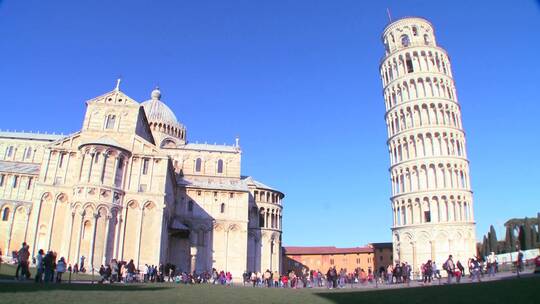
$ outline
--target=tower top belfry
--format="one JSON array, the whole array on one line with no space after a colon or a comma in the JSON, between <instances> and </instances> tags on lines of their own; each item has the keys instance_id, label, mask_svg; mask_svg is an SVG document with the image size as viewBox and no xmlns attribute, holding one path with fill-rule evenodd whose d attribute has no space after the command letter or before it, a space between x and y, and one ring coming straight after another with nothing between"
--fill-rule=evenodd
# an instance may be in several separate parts
<instances>
[{"instance_id":1,"label":"tower top belfry","mask_svg":"<svg viewBox=\"0 0 540 304\"><path fill-rule=\"evenodd\" d=\"M382 37L382 41L385 46L386 55L390 54L408 47L419 46L430 46L435 47L437 46L435 38L433 25L426 19L419 17L406 17L393 21L387 25L383 31Z\"/></svg>"}]
</instances>

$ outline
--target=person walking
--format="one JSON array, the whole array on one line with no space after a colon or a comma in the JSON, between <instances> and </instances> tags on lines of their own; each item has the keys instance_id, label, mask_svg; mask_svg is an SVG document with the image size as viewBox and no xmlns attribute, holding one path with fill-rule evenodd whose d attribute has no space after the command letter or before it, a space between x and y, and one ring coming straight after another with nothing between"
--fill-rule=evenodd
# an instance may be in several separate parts
<instances>
[{"instance_id":1,"label":"person walking","mask_svg":"<svg viewBox=\"0 0 540 304\"><path fill-rule=\"evenodd\" d=\"M119 274L118 264L116 260L117 259L112 259L110 263L111 273L110 282L111 284L118 281L118 272Z\"/></svg>"},{"instance_id":2,"label":"person walking","mask_svg":"<svg viewBox=\"0 0 540 304\"><path fill-rule=\"evenodd\" d=\"M458 259L456 266L459 271L457 275L456 276L457 283L460 283L461 277L465 275L464 267Z\"/></svg>"},{"instance_id":3,"label":"person walking","mask_svg":"<svg viewBox=\"0 0 540 304\"><path fill-rule=\"evenodd\" d=\"M125 280L129 283L134 281L135 268L134 261L131 259L129 263L128 263L126 267L127 273L127 280Z\"/></svg>"},{"instance_id":4,"label":"person walking","mask_svg":"<svg viewBox=\"0 0 540 304\"><path fill-rule=\"evenodd\" d=\"M80 264L79 268L80 272L84 272L83 273L86 271L84 267L84 263L86 258L85 257L84 255L80 257Z\"/></svg>"},{"instance_id":5,"label":"person walking","mask_svg":"<svg viewBox=\"0 0 540 304\"><path fill-rule=\"evenodd\" d=\"M64 257L61 257L56 266L56 273L57 273L56 277L56 281L57 283L61 283L63 274L66 270L66 263Z\"/></svg>"},{"instance_id":6,"label":"person walking","mask_svg":"<svg viewBox=\"0 0 540 304\"><path fill-rule=\"evenodd\" d=\"M269 288L271 284L270 281L271 283L271 273L269 269L267 269L264 274L263 276L264 280L264 285Z\"/></svg>"},{"instance_id":7,"label":"person walking","mask_svg":"<svg viewBox=\"0 0 540 304\"><path fill-rule=\"evenodd\" d=\"M452 281L453 276L454 278L455 272L455 264L454 264L452 255L449 255L448 259L446 261L443 265L443 269L447 272L448 277L447 278L447 284L450 284Z\"/></svg>"},{"instance_id":8,"label":"person walking","mask_svg":"<svg viewBox=\"0 0 540 304\"><path fill-rule=\"evenodd\" d=\"M432 272L432 261L430 260L429 259L425 265L424 263L423 270L423 280L424 284L428 284L427 283L431 284Z\"/></svg>"},{"instance_id":9,"label":"person walking","mask_svg":"<svg viewBox=\"0 0 540 304\"><path fill-rule=\"evenodd\" d=\"M481 282L480 275L480 267L481 269L480 263L479 263L477 258L472 258L471 261L471 282L474 282L475 277L477 278L478 282Z\"/></svg>"},{"instance_id":10,"label":"person walking","mask_svg":"<svg viewBox=\"0 0 540 304\"><path fill-rule=\"evenodd\" d=\"M36 271L35 282L38 283L42 282L43 280L44 267L43 262L43 255L44 253L42 249L40 249L36 257Z\"/></svg>"},{"instance_id":11,"label":"person walking","mask_svg":"<svg viewBox=\"0 0 540 304\"><path fill-rule=\"evenodd\" d=\"M52 251L48 251L46 255L45 255L43 259L44 269L44 282L47 283L51 282L53 277L54 277L54 270L53 263L54 265L53 259L53 255Z\"/></svg>"},{"instance_id":12,"label":"person walking","mask_svg":"<svg viewBox=\"0 0 540 304\"><path fill-rule=\"evenodd\" d=\"M520 274L523 270L523 255L522 251L519 251L518 254L516 264L516 268L517 276L519 279L520 275Z\"/></svg>"},{"instance_id":13,"label":"person walking","mask_svg":"<svg viewBox=\"0 0 540 304\"><path fill-rule=\"evenodd\" d=\"M26 242L23 242L21 249L19 250L17 254L18 258L18 265L17 267L15 276L16 280L24 279L28 279L30 277L29 266L29 259L30 255L29 251L29 247ZM21 276L20 278L19 276L19 272Z\"/></svg>"},{"instance_id":14,"label":"person walking","mask_svg":"<svg viewBox=\"0 0 540 304\"><path fill-rule=\"evenodd\" d=\"M432 272L434 280L436 277L439 281L440 284L441 275L440 274L440 270L438 269L435 261L433 261L432 264Z\"/></svg>"}]
</instances>

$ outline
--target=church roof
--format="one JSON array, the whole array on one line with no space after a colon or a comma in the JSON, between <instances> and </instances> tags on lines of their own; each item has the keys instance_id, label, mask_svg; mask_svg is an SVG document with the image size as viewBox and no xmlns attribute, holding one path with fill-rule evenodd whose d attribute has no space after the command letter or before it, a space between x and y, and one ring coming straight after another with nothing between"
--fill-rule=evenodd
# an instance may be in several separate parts
<instances>
[{"instance_id":1,"label":"church roof","mask_svg":"<svg viewBox=\"0 0 540 304\"><path fill-rule=\"evenodd\" d=\"M265 184L254 179L253 177L249 176L242 176L242 179L245 180L248 185L252 185L256 187L257 188L265 189L278 192L282 193L280 191L269 186Z\"/></svg>"},{"instance_id":2,"label":"church roof","mask_svg":"<svg viewBox=\"0 0 540 304\"><path fill-rule=\"evenodd\" d=\"M0 138L23 139L34 140L51 141L55 141L64 137L66 136L62 134L52 134L40 133L22 132L0 131Z\"/></svg>"},{"instance_id":3,"label":"church roof","mask_svg":"<svg viewBox=\"0 0 540 304\"><path fill-rule=\"evenodd\" d=\"M80 147L86 145L99 145L116 147L122 149L126 151L130 151L128 149L124 147L115 140L109 137L105 136L102 137L97 139L87 140L83 141L79 146Z\"/></svg>"},{"instance_id":4,"label":"church roof","mask_svg":"<svg viewBox=\"0 0 540 304\"><path fill-rule=\"evenodd\" d=\"M334 246L316 247L309 247L291 246L283 247L285 254L290 255L302 255L325 254L344 254L367 253L372 253L374 248L366 247L339 248Z\"/></svg>"},{"instance_id":5,"label":"church roof","mask_svg":"<svg viewBox=\"0 0 540 304\"><path fill-rule=\"evenodd\" d=\"M230 179L222 178L215 178L195 177L183 177L178 179L177 183L179 186L199 188L217 190L249 191L248 187L245 181L241 180Z\"/></svg>"},{"instance_id":6,"label":"church roof","mask_svg":"<svg viewBox=\"0 0 540 304\"><path fill-rule=\"evenodd\" d=\"M202 143L187 143L186 145L182 146L182 149L197 150L209 151L224 152L238 152L239 148L235 146L223 145L212 144Z\"/></svg>"},{"instance_id":7,"label":"church roof","mask_svg":"<svg viewBox=\"0 0 540 304\"><path fill-rule=\"evenodd\" d=\"M151 99L141 103L144 109L149 122L153 122L162 123L169 125L180 125L174 113L166 104L161 101L161 92L157 88L151 92Z\"/></svg>"},{"instance_id":8,"label":"church roof","mask_svg":"<svg viewBox=\"0 0 540 304\"><path fill-rule=\"evenodd\" d=\"M35 175L39 174L40 169L40 165L39 164L29 163L13 162L7 161L0 161L0 172L5 172L22 174Z\"/></svg>"}]
</instances>

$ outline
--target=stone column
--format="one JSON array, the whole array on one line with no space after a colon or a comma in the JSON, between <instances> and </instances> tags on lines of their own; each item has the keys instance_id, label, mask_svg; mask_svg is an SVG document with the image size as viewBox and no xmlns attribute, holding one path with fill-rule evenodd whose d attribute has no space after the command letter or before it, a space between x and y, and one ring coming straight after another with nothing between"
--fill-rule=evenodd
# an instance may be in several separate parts
<instances>
[{"instance_id":1,"label":"stone column","mask_svg":"<svg viewBox=\"0 0 540 304\"><path fill-rule=\"evenodd\" d=\"M100 181L100 184L103 184L104 182L105 172L107 163L108 155L109 154L103 153L102 154L102 161L101 159L102 164L99 181Z\"/></svg>"},{"instance_id":2,"label":"stone column","mask_svg":"<svg viewBox=\"0 0 540 304\"><path fill-rule=\"evenodd\" d=\"M71 217L68 230L67 231L69 235L68 245L67 256L67 260L68 264L70 262L71 252L72 237L73 231L72 233L73 228L74 218L76 214L77 213L73 210L71 213Z\"/></svg>"},{"instance_id":3,"label":"stone column","mask_svg":"<svg viewBox=\"0 0 540 304\"><path fill-rule=\"evenodd\" d=\"M113 171L112 179L111 181L111 185L112 187L116 187L116 179L118 168L119 160L119 156L116 156L115 158L114 167L112 171Z\"/></svg>"},{"instance_id":4,"label":"stone column","mask_svg":"<svg viewBox=\"0 0 540 304\"><path fill-rule=\"evenodd\" d=\"M41 197L39 202L38 205L37 209L38 207L36 218L34 235L33 242L32 257L35 257L36 253L36 247L37 237L39 229L39 222L43 200L45 198Z\"/></svg>"},{"instance_id":5,"label":"stone column","mask_svg":"<svg viewBox=\"0 0 540 304\"><path fill-rule=\"evenodd\" d=\"M52 155L52 150L49 150L49 154L48 155L45 169L43 177L44 182L48 181L47 180L48 171L50 162L50 159Z\"/></svg>"},{"instance_id":6,"label":"stone column","mask_svg":"<svg viewBox=\"0 0 540 304\"><path fill-rule=\"evenodd\" d=\"M123 260L124 248L125 231L126 227L127 213L128 206L125 206L124 209L124 214L122 218L124 219L122 225L118 225L120 226L120 232L119 239L120 245L118 250L119 250L118 254L120 255L118 256L120 260Z\"/></svg>"},{"instance_id":7,"label":"stone column","mask_svg":"<svg viewBox=\"0 0 540 304\"><path fill-rule=\"evenodd\" d=\"M136 243L138 244L136 245L137 251L137 257L136 264L138 269L139 267L140 259L141 243L143 224L144 210L144 206L140 211L141 212L139 220L139 222L138 237Z\"/></svg>"},{"instance_id":8,"label":"stone column","mask_svg":"<svg viewBox=\"0 0 540 304\"><path fill-rule=\"evenodd\" d=\"M105 233L103 249L103 255L102 264L105 265L106 265L108 261L109 233L110 235L109 231L112 218L111 215L107 215L106 217L105 228Z\"/></svg>"},{"instance_id":9,"label":"stone column","mask_svg":"<svg viewBox=\"0 0 540 304\"><path fill-rule=\"evenodd\" d=\"M67 182L66 181L69 168L69 165L72 153L66 153L67 158L66 162L65 167L63 178L63 183Z\"/></svg>"},{"instance_id":10,"label":"stone column","mask_svg":"<svg viewBox=\"0 0 540 304\"><path fill-rule=\"evenodd\" d=\"M54 170L53 179L53 184L56 184L56 177L58 172L59 164L62 154L62 152L58 151L56 152L58 155L55 168Z\"/></svg>"},{"instance_id":11,"label":"stone column","mask_svg":"<svg viewBox=\"0 0 540 304\"><path fill-rule=\"evenodd\" d=\"M190 258L191 256L190 263L190 272L192 273L196 270L197 256L198 250L196 246L194 245L193 244L190 248Z\"/></svg>"},{"instance_id":12,"label":"stone column","mask_svg":"<svg viewBox=\"0 0 540 304\"><path fill-rule=\"evenodd\" d=\"M118 255L121 233L120 235L122 223L122 217L120 213L118 212L115 219L115 228L113 242L113 258L118 259Z\"/></svg>"},{"instance_id":13,"label":"stone column","mask_svg":"<svg viewBox=\"0 0 540 304\"><path fill-rule=\"evenodd\" d=\"M90 263L91 267L90 272L93 268L94 270L94 261L95 245L97 228L98 220L100 216L98 211L93 214L93 229L92 238L90 246Z\"/></svg>"},{"instance_id":14,"label":"stone column","mask_svg":"<svg viewBox=\"0 0 540 304\"><path fill-rule=\"evenodd\" d=\"M91 182L92 170L94 161L94 157L95 157L97 153L90 153L91 156L90 163L87 176L87 182L89 183Z\"/></svg>"},{"instance_id":15,"label":"stone column","mask_svg":"<svg viewBox=\"0 0 540 304\"><path fill-rule=\"evenodd\" d=\"M85 211L84 210L80 212L81 220L79 232L77 242L77 247L75 259L76 263L78 263L80 255L80 249L82 236L85 213Z\"/></svg>"},{"instance_id":16,"label":"stone column","mask_svg":"<svg viewBox=\"0 0 540 304\"><path fill-rule=\"evenodd\" d=\"M24 242L26 242L27 238L28 228L30 219L31 209L29 208L25 208L25 210L27 218L25 223L25 227Z\"/></svg>"},{"instance_id":17,"label":"stone column","mask_svg":"<svg viewBox=\"0 0 540 304\"><path fill-rule=\"evenodd\" d=\"M56 198L53 204L53 208L51 217L49 223L49 227L48 236L49 236L47 244L47 251L51 250L52 235L54 222L55 218L57 205L58 201L58 198Z\"/></svg>"},{"instance_id":18,"label":"stone column","mask_svg":"<svg viewBox=\"0 0 540 304\"><path fill-rule=\"evenodd\" d=\"M5 255L9 255L10 253L10 247L12 235L14 222L15 215L17 210L17 206L15 206L13 211L11 215L8 232L7 236L8 236L6 240Z\"/></svg>"},{"instance_id":19,"label":"stone column","mask_svg":"<svg viewBox=\"0 0 540 304\"><path fill-rule=\"evenodd\" d=\"M81 163L79 169L79 181L81 181L82 177L82 170L84 165L85 159L85 157L87 153L85 151L83 154L82 152Z\"/></svg>"}]
</instances>

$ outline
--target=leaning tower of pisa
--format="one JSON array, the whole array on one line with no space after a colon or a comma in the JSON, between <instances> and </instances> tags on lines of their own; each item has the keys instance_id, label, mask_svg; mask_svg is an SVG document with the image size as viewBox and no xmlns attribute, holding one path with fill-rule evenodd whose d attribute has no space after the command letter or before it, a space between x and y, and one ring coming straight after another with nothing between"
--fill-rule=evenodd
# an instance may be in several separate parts
<instances>
[{"instance_id":1,"label":"leaning tower of pisa","mask_svg":"<svg viewBox=\"0 0 540 304\"><path fill-rule=\"evenodd\" d=\"M393 213L393 231L394 260L409 263L415 272L419 271L420 265L430 259L437 262L439 269L450 254L465 265L468 258L476 255L476 247L472 192L470 186L465 134L462 126L460 106L458 102L448 54L444 49L438 46L432 24L423 18L403 18L389 24L384 30L382 37L385 48L385 54L380 66L386 110L385 118L388 132L388 145L390 157L390 172L392 189L391 206Z\"/></svg>"}]
</instances>

